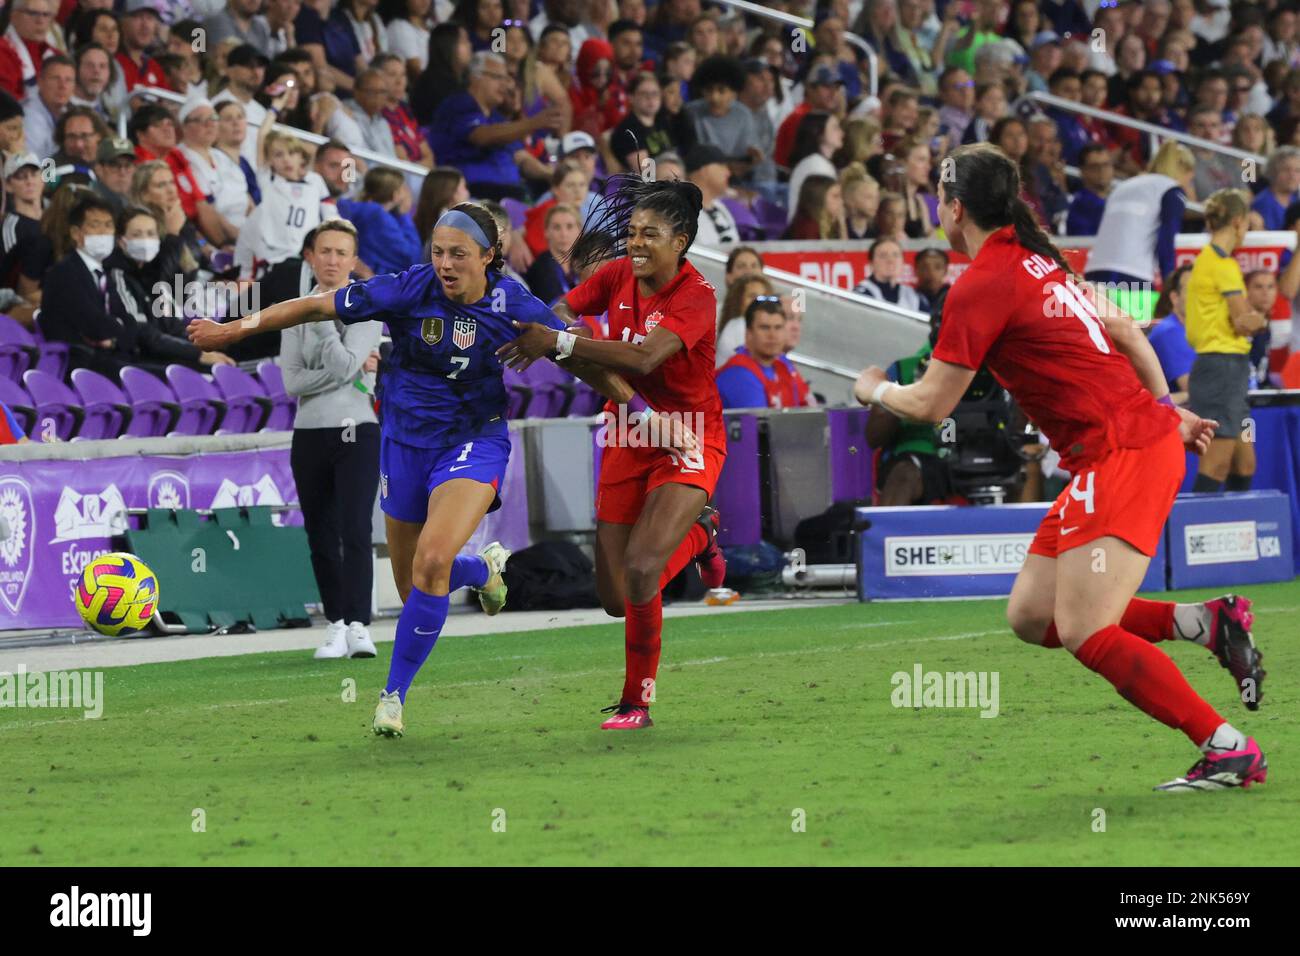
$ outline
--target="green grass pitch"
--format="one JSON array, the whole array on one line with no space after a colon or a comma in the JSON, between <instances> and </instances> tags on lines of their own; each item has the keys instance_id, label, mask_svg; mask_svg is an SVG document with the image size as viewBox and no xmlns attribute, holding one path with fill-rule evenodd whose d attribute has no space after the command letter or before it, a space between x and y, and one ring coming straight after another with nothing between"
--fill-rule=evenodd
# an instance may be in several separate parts
<instances>
[{"instance_id":1,"label":"green grass pitch","mask_svg":"<svg viewBox=\"0 0 1300 956\"><path fill-rule=\"evenodd\" d=\"M0 862L5 865L340 864L1103 864L1285 864L1300 858L1300 801L1289 779L1300 757L1296 704L1300 651L1293 622L1300 605L1300 582L1246 589L1257 602L1256 634L1270 674L1261 711L1249 714L1235 697L1230 677L1203 648L1163 643L1191 681L1229 720L1259 739L1273 766L1268 784L1246 792L1156 795L1149 788L1186 770L1197 756L1184 738L1140 714L1063 652L1028 647L1005 630L1003 601L853 605L675 619L667 623L653 730L600 733L598 709L616 696L622 676L622 624L443 640L407 699L407 737L377 740L368 729L391 643L372 661L314 661L307 652L273 653L106 670L104 717L86 721L66 710L0 710L5 786L0 789ZM895 708L891 676L920 664L927 671L985 671L999 674L999 715L982 719L976 709ZM347 679L356 681L356 702L344 701Z\"/></svg>"}]
</instances>

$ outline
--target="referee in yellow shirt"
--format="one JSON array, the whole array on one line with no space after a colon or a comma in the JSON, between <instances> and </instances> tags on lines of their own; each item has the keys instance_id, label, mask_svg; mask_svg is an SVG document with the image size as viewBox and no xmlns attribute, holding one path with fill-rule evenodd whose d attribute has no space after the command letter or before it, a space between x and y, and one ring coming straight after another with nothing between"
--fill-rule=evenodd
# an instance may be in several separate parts
<instances>
[{"instance_id":1,"label":"referee in yellow shirt","mask_svg":"<svg viewBox=\"0 0 1300 956\"><path fill-rule=\"evenodd\" d=\"M1243 190L1219 190L1206 201L1205 215L1211 241L1197 255L1187 283L1186 336L1197 355L1190 374L1188 408L1199 416L1219 422L1210 450L1202 456L1193 492L1212 492L1227 491L1248 491L1256 468L1253 445L1241 437L1250 413L1248 401L1251 336L1266 327L1268 318L1254 311L1247 301L1242 271L1231 253L1242 244L1247 233L1251 199Z\"/></svg>"}]
</instances>

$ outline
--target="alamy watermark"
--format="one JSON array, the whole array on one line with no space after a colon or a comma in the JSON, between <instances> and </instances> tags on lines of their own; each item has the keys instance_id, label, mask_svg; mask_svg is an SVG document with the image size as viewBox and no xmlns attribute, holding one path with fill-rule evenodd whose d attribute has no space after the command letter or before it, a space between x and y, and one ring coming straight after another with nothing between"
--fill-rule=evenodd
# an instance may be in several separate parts
<instances>
[{"instance_id":1,"label":"alamy watermark","mask_svg":"<svg viewBox=\"0 0 1300 956\"><path fill-rule=\"evenodd\" d=\"M97 719L102 716L104 699L104 675L102 671L54 671L29 673L24 665L19 665L15 672L0 671L0 708L34 708L51 709L58 708L81 709L86 719Z\"/></svg>"},{"instance_id":2,"label":"alamy watermark","mask_svg":"<svg viewBox=\"0 0 1300 956\"><path fill-rule=\"evenodd\" d=\"M890 679L892 684L891 703L895 708L979 708L981 718L997 717L1000 707L999 698L1000 672L951 672L925 671L921 663L916 663L911 673L904 671L895 672Z\"/></svg>"},{"instance_id":3,"label":"alamy watermark","mask_svg":"<svg viewBox=\"0 0 1300 956\"><path fill-rule=\"evenodd\" d=\"M685 469L703 469L702 437L705 433L705 418L703 412L657 412L649 414L641 412L629 412L626 405L619 405L617 413L606 411L600 413L603 423L597 435L599 447L662 448L681 460ZM682 438L689 432L695 439L695 447L689 451L681 451Z\"/></svg>"}]
</instances>

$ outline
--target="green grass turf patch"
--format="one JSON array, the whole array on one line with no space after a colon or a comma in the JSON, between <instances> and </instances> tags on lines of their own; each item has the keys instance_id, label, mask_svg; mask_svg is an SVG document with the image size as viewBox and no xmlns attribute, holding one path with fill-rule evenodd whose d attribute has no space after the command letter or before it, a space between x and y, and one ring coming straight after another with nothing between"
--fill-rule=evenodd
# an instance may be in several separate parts
<instances>
[{"instance_id":1,"label":"green grass turf patch","mask_svg":"<svg viewBox=\"0 0 1300 956\"><path fill-rule=\"evenodd\" d=\"M1062 651L1028 647L1005 630L1003 601L852 605L675 619L667 623L653 730L600 733L598 709L615 698L622 683L622 624L443 640L407 698L405 739L376 740L368 729L392 644L371 661L314 661L308 652L272 653L105 670L103 718L89 721L68 710L0 709L6 783L0 790L0 865L214 864L1285 864L1300 857L1297 790L1288 783L1300 750L1296 711L1300 651L1292 622L1300 605L1300 582L1249 588L1258 612L1256 632L1270 674L1259 713L1244 710L1227 673L1203 647L1163 643L1191 681L1228 719L1259 739L1273 767L1266 786L1222 794L1155 794L1149 788L1185 771L1197 756L1184 737L1144 717ZM976 709L896 708L891 675L919 664L927 671L985 671L999 674L999 716L982 719ZM356 681L356 702L344 702L344 681ZM203 810L206 832L194 832L195 810ZM1105 812L1105 832L1093 832L1097 809ZM807 831L793 832L798 810Z\"/></svg>"}]
</instances>

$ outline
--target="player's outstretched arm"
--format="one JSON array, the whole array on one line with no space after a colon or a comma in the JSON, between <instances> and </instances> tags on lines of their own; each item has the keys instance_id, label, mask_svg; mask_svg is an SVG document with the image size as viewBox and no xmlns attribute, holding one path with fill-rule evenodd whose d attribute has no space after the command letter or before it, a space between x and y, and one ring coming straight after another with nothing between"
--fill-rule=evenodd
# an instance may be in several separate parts
<instances>
[{"instance_id":1,"label":"player's outstretched arm","mask_svg":"<svg viewBox=\"0 0 1300 956\"><path fill-rule=\"evenodd\" d=\"M663 328L656 328L640 343L607 340L599 341L552 329L540 324L514 322L521 333L516 339L497 350L497 354L506 366L523 371L539 358L554 356L565 359L570 355L621 374L639 376L648 375L672 355L684 348L684 343L675 333Z\"/></svg>"},{"instance_id":2,"label":"player's outstretched arm","mask_svg":"<svg viewBox=\"0 0 1300 956\"><path fill-rule=\"evenodd\" d=\"M635 395L635 391L620 374L571 355L566 359L559 360L560 364L569 372L589 385L604 397L618 404L627 404ZM592 331L588 326L580 322L567 304L561 301L554 310L558 318L566 322L570 333L583 338L592 338Z\"/></svg>"},{"instance_id":3,"label":"player's outstretched arm","mask_svg":"<svg viewBox=\"0 0 1300 956\"><path fill-rule=\"evenodd\" d=\"M251 335L281 330L307 322L328 319L336 316L333 291L300 297L275 304L241 319L224 323L203 319L194 320L187 326L186 333L191 342L205 351L219 351Z\"/></svg>"},{"instance_id":4,"label":"player's outstretched arm","mask_svg":"<svg viewBox=\"0 0 1300 956\"><path fill-rule=\"evenodd\" d=\"M884 370L874 366L865 369L854 384L854 396L860 404L882 406L900 418L912 421L937 424L947 417L961 400L975 375L974 370L932 358L922 378L911 385L903 386L890 381Z\"/></svg>"}]
</instances>

